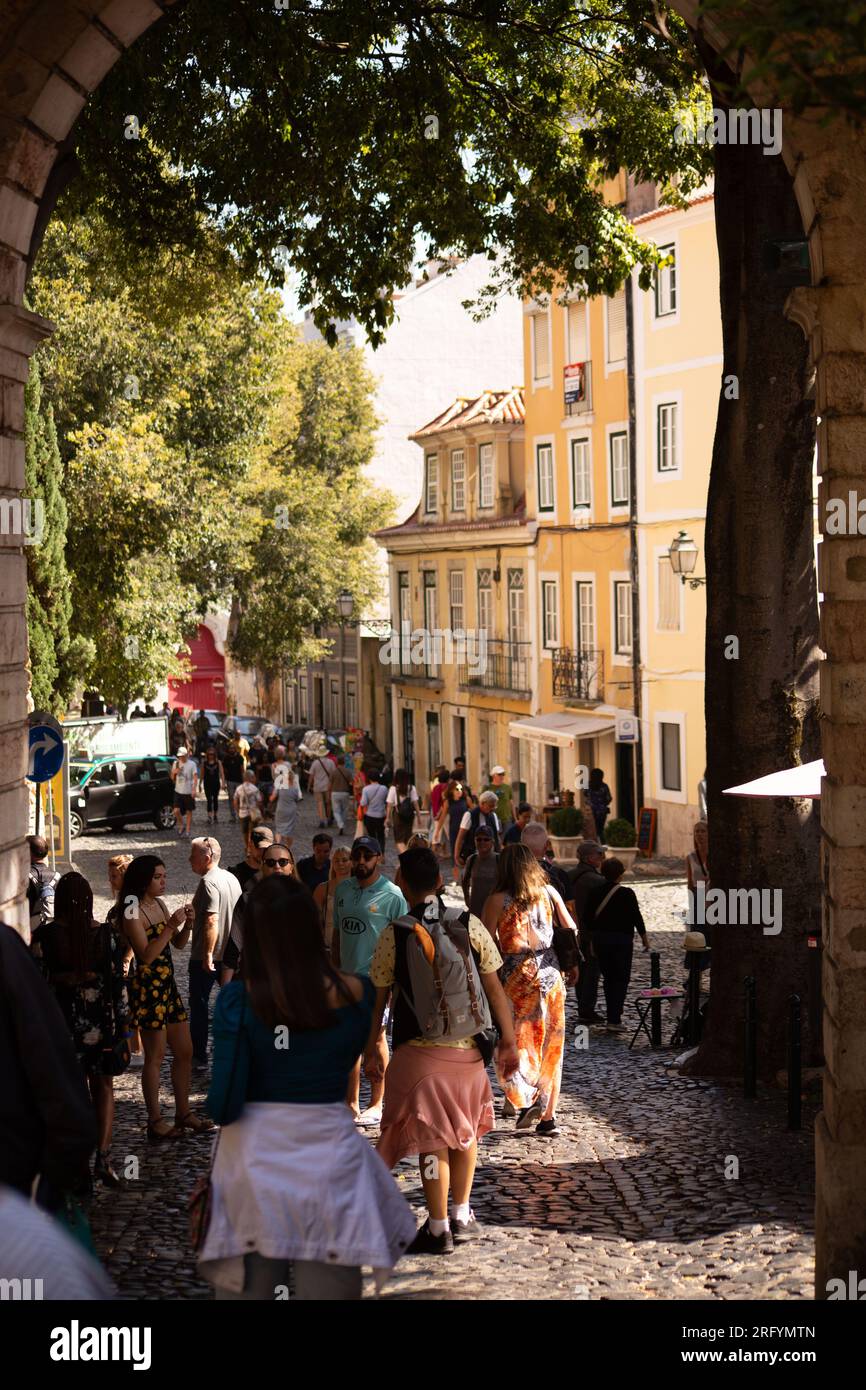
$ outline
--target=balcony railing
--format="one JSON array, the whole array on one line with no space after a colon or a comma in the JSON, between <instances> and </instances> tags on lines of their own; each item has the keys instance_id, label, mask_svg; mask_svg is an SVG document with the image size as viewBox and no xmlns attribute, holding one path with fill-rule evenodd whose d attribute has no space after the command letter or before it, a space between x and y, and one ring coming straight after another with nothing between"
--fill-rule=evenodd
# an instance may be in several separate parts
<instances>
[{"instance_id":1,"label":"balcony railing","mask_svg":"<svg viewBox=\"0 0 866 1390\"><path fill-rule=\"evenodd\" d=\"M566 365L564 369L564 398L566 416L579 415L592 412L592 386L591 361L585 362Z\"/></svg>"},{"instance_id":2,"label":"balcony railing","mask_svg":"<svg viewBox=\"0 0 866 1390\"><path fill-rule=\"evenodd\" d=\"M599 650L561 648L552 652L553 672L553 694L556 699L595 702L603 699L604 674L604 653Z\"/></svg>"},{"instance_id":3,"label":"balcony railing","mask_svg":"<svg viewBox=\"0 0 866 1390\"><path fill-rule=\"evenodd\" d=\"M528 696L531 692L531 645L527 642L513 642L495 639L487 642L478 652L477 662L473 665L463 664L458 667L458 685L471 689L498 690Z\"/></svg>"}]
</instances>

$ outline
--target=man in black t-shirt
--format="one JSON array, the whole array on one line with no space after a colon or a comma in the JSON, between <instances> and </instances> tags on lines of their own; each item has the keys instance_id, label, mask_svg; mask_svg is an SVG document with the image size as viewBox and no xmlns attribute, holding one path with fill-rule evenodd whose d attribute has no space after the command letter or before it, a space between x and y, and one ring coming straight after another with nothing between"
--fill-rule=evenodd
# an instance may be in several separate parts
<instances>
[{"instance_id":1,"label":"man in black t-shirt","mask_svg":"<svg viewBox=\"0 0 866 1390\"><path fill-rule=\"evenodd\" d=\"M297 864L297 875L312 894L319 885L328 881L330 874L330 857L333 841L330 835L322 831L314 835L312 842L313 854L301 859Z\"/></svg>"},{"instance_id":2,"label":"man in black t-shirt","mask_svg":"<svg viewBox=\"0 0 866 1390\"><path fill-rule=\"evenodd\" d=\"M222 757L223 768L229 804L231 821L236 821L236 813L234 803L235 792L244 779L245 762L236 733L232 738Z\"/></svg>"}]
</instances>

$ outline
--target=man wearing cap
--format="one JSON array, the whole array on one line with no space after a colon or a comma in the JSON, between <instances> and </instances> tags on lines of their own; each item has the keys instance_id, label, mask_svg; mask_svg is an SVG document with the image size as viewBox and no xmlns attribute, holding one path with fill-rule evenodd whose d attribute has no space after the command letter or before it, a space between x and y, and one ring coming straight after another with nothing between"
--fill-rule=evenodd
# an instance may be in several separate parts
<instances>
[{"instance_id":1,"label":"man wearing cap","mask_svg":"<svg viewBox=\"0 0 866 1390\"><path fill-rule=\"evenodd\" d=\"M491 830L496 851L500 849L500 837L501 827L496 811L498 796L496 791L490 790L482 793L477 807L470 811L465 812L461 820L454 851L455 868L463 869L469 857L475 850L475 837L480 826L485 825Z\"/></svg>"},{"instance_id":2,"label":"man wearing cap","mask_svg":"<svg viewBox=\"0 0 866 1390\"><path fill-rule=\"evenodd\" d=\"M190 836L192 816L198 780L198 771L195 761L190 758L188 748L182 745L177 752L177 757L170 774L174 787L173 806L178 836ZM182 827L185 818L186 830Z\"/></svg>"},{"instance_id":3,"label":"man wearing cap","mask_svg":"<svg viewBox=\"0 0 866 1390\"><path fill-rule=\"evenodd\" d=\"M604 848L599 842L584 839L579 845L577 853L578 861L577 867L570 873L571 891L574 902L574 914L579 924L579 941L585 962L576 989L579 1022L587 1025L604 1021L596 1009L600 973L598 963L592 951L591 934L586 924L588 902L606 882L601 872L601 866L604 861Z\"/></svg>"},{"instance_id":4,"label":"man wearing cap","mask_svg":"<svg viewBox=\"0 0 866 1390\"><path fill-rule=\"evenodd\" d=\"M261 868L262 853L265 847L274 842L274 833L270 827L258 826L250 834L245 859L237 865L231 867L230 870L240 882L242 891L250 880L258 874Z\"/></svg>"},{"instance_id":5,"label":"man wearing cap","mask_svg":"<svg viewBox=\"0 0 866 1390\"><path fill-rule=\"evenodd\" d=\"M514 818L513 813L513 790L511 784L506 781L506 769L499 764L491 769L491 787L484 789L493 791L497 797L496 812L503 832L507 830Z\"/></svg>"},{"instance_id":6,"label":"man wearing cap","mask_svg":"<svg viewBox=\"0 0 866 1390\"><path fill-rule=\"evenodd\" d=\"M354 842L350 850L351 875L338 884L334 895L332 947L332 965L336 969L368 978L377 939L387 925L408 912L408 905L400 889L380 872L383 857L378 840L370 836L360 836ZM378 1124L381 1119L385 1071L388 1061L388 1050L384 1027L380 1031L376 1050L382 1073L372 1082L370 1107L360 1114L360 1056L350 1076L346 1100L357 1121L363 1124Z\"/></svg>"},{"instance_id":7,"label":"man wearing cap","mask_svg":"<svg viewBox=\"0 0 866 1390\"><path fill-rule=\"evenodd\" d=\"M494 889L498 873L499 856L494 847L493 831L486 825L480 825L475 833L475 852L468 857L462 880L462 885L465 902L470 912L481 919L486 901Z\"/></svg>"}]
</instances>

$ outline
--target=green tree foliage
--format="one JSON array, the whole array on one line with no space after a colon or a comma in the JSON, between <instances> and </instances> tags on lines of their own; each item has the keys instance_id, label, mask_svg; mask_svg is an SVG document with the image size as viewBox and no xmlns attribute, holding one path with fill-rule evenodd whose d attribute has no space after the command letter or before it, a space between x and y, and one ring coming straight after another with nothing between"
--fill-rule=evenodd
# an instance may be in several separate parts
<instances>
[{"instance_id":1,"label":"green tree foliage","mask_svg":"<svg viewBox=\"0 0 866 1390\"><path fill-rule=\"evenodd\" d=\"M677 108L700 100L702 72L682 21L674 15L660 28L651 0L473 0L336 0L329 5L293 0L277 9L259 0L189 0L148 31L93 95L79 125L78 155L85 175L77 195L85 202L98 193L137 258L151 245L186 246L200 236L195 211L207 213L247 269L281 280L287 259L297 272L300 298L313 305L316 323L335 341L335 322L355 315L376 343L393 317L392 289L403 284L421 241L423 256L487 253L493 285L536 291L581 279L592 293L614 291L635 263L646 286L658 256L617 209L604 204L599 176L627 167L638 176L679 180L683 193L701 181L708 167L706 149L674 142ZM129 112L141 121L140 139L123 138ZM577 247L589 247L589 266L575 276Z\"/></svg>"},{"instance_id":2,"label":"green tree foliage","mask_svg":"<svg viewBox=\"0 0 866 1390\"><path fill-rule=\"evenodd\" d=\"M86 672L94 650L85 638L70 636L72 609L71 585L65 557L67 512L62 490L63 472L51 406L44 399L38 364L33 361L25 393L25 494L33 509L38 505L38 526L32 526L34 543L26 548L28 586L27 611L32 695L36 708L62 714L75 687Z\"/></svg>"},{"instance_id":3,"label":"green tree foliage","mask_svg":"<svg viewBox=\"0 0 866 1390\"><path fill-rule=\"evenodd\" d=\"M376 422L371 403L374 382L358 349L342 346L335 350L315 344L298 344L291 355L288 376L293 388L285 397L271 448L255 462L240 501L256 515L256 535L245 570L235 566L236 620L229 640L233 658L245 666L257 665L270 674L284 663L317 659L326 654L329 646L311 630L334 619L337 594L346 587L354 593L357 613L369 610L381 587L379 556L369 532L391 520L393 499L371 486L362 469L372 460Z\"/></svg>"},{"instance_id":4,"label":"green tree foliage","mask_svg":"<svg viewBox=\"0 0 866 1390\"><path fill-rule=\"evenodd\" d=\"M198 225L198 253L153 249L149 260L126 255L125 244L101 209L73 218L65 208L49 229L30 288L30 304L59 326L40 354L45 390L54 403L65 475L72 632L89 645L88 681L123 708L139 696L151 697L167 676L184 674L184 639L212 604L232 606L237 586L249 599L263 527L283 498L270 461L278 457L300 525L301 498L309 492L312 512L304 521L302 573L312 582L282 591L283 611L279 634L260 627L261 651L250 622L238 629L244 656L251 666L293 659L307 624L328 622L334 587L323 572L333 564L335 538L346 545L345 560L360 594L369 591L365 538L384 512L368 483L343 505L343 523L333 520L339 488L322 499L321 488L353 476L372 458L374 420L369 401L372 384L357 352L332 352L321 344L303 345L285 316L280 295L260 281L247 281L214 236Z\"/></svg>"}]
</instances>

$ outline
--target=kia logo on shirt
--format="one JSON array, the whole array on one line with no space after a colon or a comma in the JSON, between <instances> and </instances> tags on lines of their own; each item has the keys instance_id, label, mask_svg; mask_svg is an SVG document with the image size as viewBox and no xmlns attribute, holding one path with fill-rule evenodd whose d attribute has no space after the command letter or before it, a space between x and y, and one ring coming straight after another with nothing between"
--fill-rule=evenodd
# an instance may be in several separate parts
<instances>
[{"instance_id":1,"label":"kia logo on shirt","mask_svg":"<svg viewBox=\"0 0 866 1390\"><path fill-rule=\"evenodd\" d=\"M341 926L341 930L348 934L362 934L366 929L366 923L362 920L352 917L347 917L342 919Z\"/></svg>"}]
</instances>

